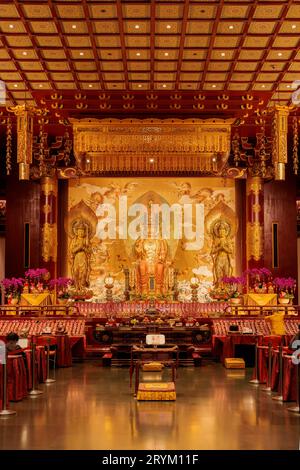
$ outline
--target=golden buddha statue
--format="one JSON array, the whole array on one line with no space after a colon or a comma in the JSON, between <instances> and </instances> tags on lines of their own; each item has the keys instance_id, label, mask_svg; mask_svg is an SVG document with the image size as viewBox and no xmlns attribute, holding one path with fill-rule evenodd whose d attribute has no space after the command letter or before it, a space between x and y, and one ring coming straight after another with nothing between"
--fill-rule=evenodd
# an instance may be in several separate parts
<instances>
[{"instance_id":1,"label":"golden buddha statue","mask_svg":"<svg viewBox=\"0 0 300 470\"><path fill-rule=\"evenodd\" d=\"M167 241L161 238L151 238L151 223L148 227L148 238L145 239L141 238L137 239L134 245L134 253L137 259L136 276L136 293L143 295L147 295L151 291L156 294L161 295L165 293L165 277L167 265L168 247Z\"/></svg>"},{"instance_id":2,"label":"golden buddha statue","mask_svg":"<svg viewBox=\"0 0 300 470\"><path fill-rule=\"evenodd\" d=\"M229 223L223 220L217 220L214 225L212 231L213 237L213 241L212 245L211 254L213 261L213 271L214 281L215 285L218 285L223 277L232 275L231 256L233 252L233 246L231 238L230 240L231 227Z\"/></svg>"}]
</instances>

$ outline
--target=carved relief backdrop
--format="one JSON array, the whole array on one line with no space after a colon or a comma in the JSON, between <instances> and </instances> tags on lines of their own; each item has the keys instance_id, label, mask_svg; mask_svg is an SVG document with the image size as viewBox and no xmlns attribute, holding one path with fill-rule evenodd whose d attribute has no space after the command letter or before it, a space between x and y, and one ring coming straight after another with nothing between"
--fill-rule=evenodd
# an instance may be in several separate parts
<instances>
[{"instance_id":1,"label":"carved relief backdrop","mask_svg":"<svg viewBox=\"0 0 300 470\"><path fill-rule=\"evenodd\" d=\"M218 178L163 178L140 177L136 178L82 178L78 180L69 180L68 199L68 213L65 219L65 234L68 239L67 268L68 276L76 276L78 285L88 284L94 295L93 300L104 300L105 296L104 278L109 275L114 278L113 298L123 299L125 280L123 271L126 267L131 271L138 262L134 247L135 241L130 238L120 239L119 235L123 229L117 217L116 238L103 240L100 233L100 223L103 218L100 210L101 204L112 204L119 216L120 196L127 196L128 207L135 203L144 203L148 208L151 203L172 205L178 203L182 208L187 204L193 204L192 230L196 230L195 205L201 203L204 216L201 220L199 243L191 250L187 249L189 240L184 237L175 240L173 231L174 221L171 216L171 235L167 242L167 258L164 262L174 271L178 271L179 300L187 300L191 298L190 279L196 275L200 281L199 294L201 301L207 300L208 291L221 274L235 274L235 240L238 226L235 210L235 185L234 180ZM128 224L135 218L128 216Z\"/></svg>"}]
</instances>

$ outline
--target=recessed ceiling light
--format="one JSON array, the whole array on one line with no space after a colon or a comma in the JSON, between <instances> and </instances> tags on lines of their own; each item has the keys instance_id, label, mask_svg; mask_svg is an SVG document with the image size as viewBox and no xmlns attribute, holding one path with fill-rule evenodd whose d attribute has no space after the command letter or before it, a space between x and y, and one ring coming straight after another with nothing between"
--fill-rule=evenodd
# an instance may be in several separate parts
<instances>
[{"instance_id":1,"label":"recessed ceiling light","mask_svg":"<svg viewBox=\"0 0 300 470\"><path fill-rule=\"evenodd\" d=\"M168 54L170 53L166 52L164 54L166 57L170 55Z\"/></svg>"},{"instance_id":2,"label":"recessed ceiling light","mask_svg":"<svg viewBox=\"0 0 300 470\"><path fill-rule=\"evenodd\" d=\"M89 88L92 88L94 86L91 84L89 84Z\"/></svg>"},{"instance_id":3,"label":"recessed ceiling light","mask_svg":"<svg viewBox=\"0 0 300 470\"><path fill-rule=\"evenodd\" d=\"M212 160L214 162L216 162L216 157L213 157Z\"/></svg>"},{"instance_id":4,"label":"recessed ceiling light","mask_svg":"<svg viewBox=\"0 0 300 470\"><path fill-rule=\"evenodd\" d=\"M216 85L214 84L213 83L212 88L216 88Z\"/></svg>"},{"instance_id":5,"label":"recessed ceiling light","mask_svg":"<svg viewBox=\"0 0 300 470\"><path fill-rule=\"evenodd\" d=\"M39 88L42 88L43 86L43 84L39 84Z\"/></svg>"},{"instance_id":6,"label":"recessed ceiling light","mask_svg":"<svg viewBox=\"0 0 300 470\"><path fill-rule=\"evenodd\" d=\"M140 88L143 86L140 84L137 86Z\"/></svg>"},{"instance_id":7,"label":"recessed ceiling light","mask_svg":"<svg viewBox=\"0 0 300 470\"><path fill-rule=\"evenodd\" d=\"M14 87L17 88L18 86L18 84L14 84Z\"/></svg>"},{"instance_id":8,"label":"recessed ceiling light","mask_svg":"<svg viewBox=\"0 0 300 470\"><path fill-rule=\"evenodd\" d=\"M290 85L285 86L288 88L290 88Z\"/></svg>"},{"instance_id":9,"label":"recessed ceiling light","mask_svg":"<svg viewBox=\"0 0 300 470\"><path fill-rule=\"evenodd\" d=\"M162 87L165 88L166 88L166 84L163 84Z\"/></svg>"},{"instance_id":10,"label":"recessed ceiling light","mask_svg":"<svg viewBox=\"0 0 300 470\"><path fill-rule=\"evenodd\" d=\"M171 25L168 24L166 27L167 29L171 29Z\"/></svg>"},{"instance_id":11,"label":"recessed ceiling light","mask_svg":"<svg viewBox=\"0 0 300 470\"><path fill-rule=\"evenodd\" d=\"M221 56L224 57L225 55L224 51L223 53L222 51Z\"/></svg>"},{"instance_id":12,"label":"recessed ceiling light","mask_svg":"<svg viewBox=\"0 0 300 470\"><path fill-rule=\"evenodd\" d=\"M84 52L80 52L79 54L80 56L84 56Z\"/></svg>"},{"instance_id":13,"label":"recessed ceiling light","mask_svg":"<svg viewBox=\"0 0 300 470\"><path fill-rule=\"evenodd\" d=\"M229 27L230 30L234 29L234 27L235 26L231 25Z\"/></svg>"},{"instance_id":14,"label":"recessed ceiling light","mask_svg":"<svg viewBox=\"0 0 300 470\"><path fill-rule=\"evenodd\" d=\"M150 158L149 161L150 163L154 163L154 158Z\"/></svg>"},{"instance_id":15,"label":"recessed ceiling light","mask_svg":"<svg viewBox=\"0 0 300 470\"><path fill-rule=\"evenodd\" d=\"M280 53L279 51L278 56L280 56L281 58L282 54L281 51Z\"/></svg>"},{"instance_id":16,"label":"recessed ceiling light","mask_svg":"<svg viewBox=\"0 0 300 470\"><path fill-rule=\"evenodd\" d=\"M139 51L138 53L137 51L136 56L140 56L141 55Z\"/></svg>"},{"instance_id":17,"label":"recessed ceiling light","mask_svg":"<svg viewBox=\"0 0 300 470\"><path fill-rule=\"evenodd\" d=\"M262 85L262 88L265 88L265 85Z\"/></svg>"},{"instance_id":18,"label":"recessed ceiling light","mask_svg":"<svg viewBox=\"0 0 300 470\"><path fill-rule=\"evenodd\" d=\"M24 50L22 54L25 56L27 56L27 52L25 51Z\"/></svg>"},{"instance_id":19,"label":"recessed ceiling light","mask_svg":"<svg viewBox=\"0 0 300 470\"><path fill-rule=\"evenodd\" d=\"M292 29L296 29L297 26L294 24L292 25Z\"/></svg>"},{"instance_id":20,"label":"recessed ceiling light","mask_svg":"<svg viewBox=\"0 0 300 470\"><path fill-rule=\"evenodd\" d=\"M90 163L90 159L86 159L86 163Z\"/></svg>"},{"instance_id":21,"label":"recessed ceiling light","mask_svg":"<svg viewBox=\"0 0 300 470\"><path fill-rule=\"evenodd\" d=\"M77 25L73 24L72 27L72 29L76 29L77 27Z\"/></svg>"},{"instance_id":22,"label":"recessed ceiling light","mask_svg":"<svg viewBox=\"0 0 300 470\"><path fill-rule=\"evenodd\" d=\"M9 28L12 29L14 28L14 25L13 24L9 24Z\"/></svg>"},{"instance_id":23,"label":"recessed ceiling light","mask_svg":"<svg viewBox=\"0 0 300 470\"><path fill-rule=\"evenodd\" d=\"M139 29L141 27L138 25L139 24L135 25L135 29Z\"/></svg>"}]
</instances>

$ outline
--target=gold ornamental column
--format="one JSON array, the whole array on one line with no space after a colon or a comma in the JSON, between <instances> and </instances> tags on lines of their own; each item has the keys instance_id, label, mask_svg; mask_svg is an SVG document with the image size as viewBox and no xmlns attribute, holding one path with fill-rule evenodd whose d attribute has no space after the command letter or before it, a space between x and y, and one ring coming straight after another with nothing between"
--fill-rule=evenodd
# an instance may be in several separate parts
<instances>
[{"instance_id":1,"label":"gold ornamental column","mask_svg":"<svg viewBox=\"0 0 300 470\"><path fill-rule=\"evenodd\" d=\"M274 172L275 180L285 180L285 167L288 160L288 147L287 143L288 127L288 119L289 113L293 108L293 106L287 106L275 105L274 113L272 123L273 136L272 155L272 159L274 167Z\"/></svg>"},{"instance_id":2,"label":"gold ornamental column","mask_svg":"<svg viewBox=\"0 0 300 470\"><path fill-rule=\"evenodd\" d=\"M58 185L57 177L56 176L46 176L41 178L40 207L40 217L41 239L41 254L40 252L41 265L49 270L52 278L57 277L57 207Z\"/></svg>"},{"instance_id":3,"label":"gold ornamental column","mask_svg":"<svg viewBox=\"0 0 300 470\"><path fill-rule=\"evenodd\" d=\"M246 229L247 237L246 247L247 265L247 269L263 267L264 261L264 182L263 178L258 176L249 176L247 179L246 190L247 206L247 225Z\"/></svg>"}]
</instances>

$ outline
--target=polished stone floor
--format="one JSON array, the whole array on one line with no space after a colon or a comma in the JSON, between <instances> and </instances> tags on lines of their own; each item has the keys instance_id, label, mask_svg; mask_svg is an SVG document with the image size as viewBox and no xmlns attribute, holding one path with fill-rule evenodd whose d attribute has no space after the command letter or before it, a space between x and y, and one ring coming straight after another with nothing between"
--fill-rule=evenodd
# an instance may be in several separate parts
<instances>
[{"instance_id":1,"label":"polished stone floor","mask_svg":"<svg viewBox=\"0 0 300 470\"><path fill-rule=\"evenodd\" d=\"M177 402L137 402L130 393L128 369L101 368L96 361L82 364L75 364L73 368L59 370L57 374L57 383L40 387L46 392L41 397L12 404L12 408L18 412L16 417L0 421L0 449L143 449L147 450L224 449L299 449L300 417L287 411L287 406L273 401L270 396L259 389L248 384L250 371L232 371L224 369L220 364L208 363L200 368L180 368L177 384ZM149 373L148 379L159 379L156 373Z\"/></svg>"}]
</instances>

